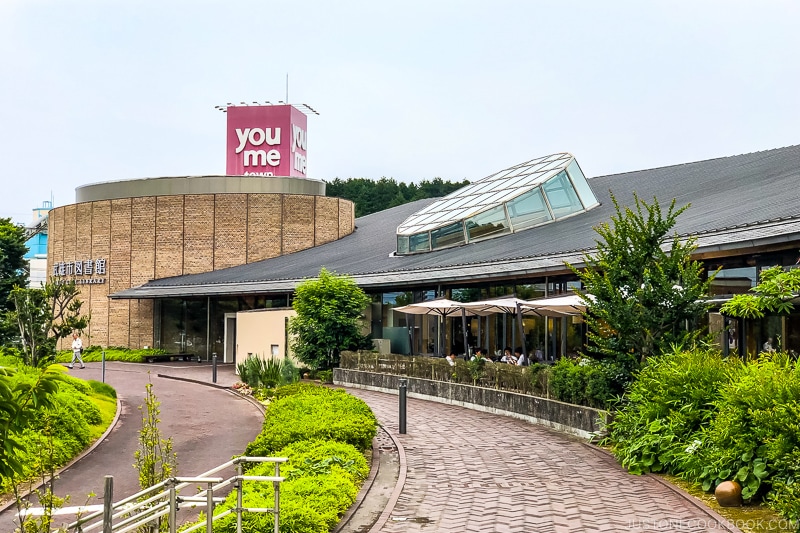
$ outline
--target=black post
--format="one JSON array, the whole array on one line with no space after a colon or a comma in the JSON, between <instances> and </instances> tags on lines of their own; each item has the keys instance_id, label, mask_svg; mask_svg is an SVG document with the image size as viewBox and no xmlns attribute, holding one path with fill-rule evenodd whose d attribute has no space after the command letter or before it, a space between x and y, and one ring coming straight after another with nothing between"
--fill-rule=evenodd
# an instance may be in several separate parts
<instances>
[{"instance_id":1,"label":"black post","mask_svg":"<svg viewBox=\"0 0 800 533\"><path fill-rule=\"evenodd\" d=\"M407 411L406 407L407 389L407 379L400 379L399 392L399 434L406 434L406 415Z\"/></svg>"},{"instance_id":2,"label":"black post","mask_svg":"<svg viewBox=\"0 0 800 533\"><path fill-rule=\"evenodd\" d=\"M216 353L212 353L212 381L213 383L217 383L217 355Z\"/></svg>"},{"instance_id":3,"label":"black post","mask_svg":"<svg viewBox=\"0 0 800 533\"><path fill-rule=\"evenodd\" d=\"M102 376L101 380L104 384L105 382L105 372L106 368L105 363L105 352L103 349L102 354L101 362Z\"/></svg>"}]
</instances>

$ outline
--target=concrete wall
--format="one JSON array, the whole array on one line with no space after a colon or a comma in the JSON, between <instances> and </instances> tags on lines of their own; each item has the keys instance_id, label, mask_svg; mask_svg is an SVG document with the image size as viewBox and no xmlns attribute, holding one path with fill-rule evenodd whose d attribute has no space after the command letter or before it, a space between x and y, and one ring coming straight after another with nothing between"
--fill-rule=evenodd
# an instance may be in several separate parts
<instances>
[{"instance_id":1,"label":"concrete wall","mask_svg":"<svg viewBox=\"0 0 800 533\"><path fill-rule=\"evenodd\" d=\"M397 393L400 379L407 379L407 396L514 417L588 439L604 431L608 413L592 408L579 406L527 395L467 385L409 377L337 368L334 371L334 383L338 385L393 393Z\"/></svg>"},{"instance_id":2,"label":"concrete wall","mask_svg":"<svg viewBox=\"0 0 800 533\"><path fill-rule=\"evenodd\" d=\"M106 271L99 283L89 283L88 276L68 276L59 278L85 282L79 285L83 313L91 313L91 323L83 338L86 345L142 347L154 345L153 300L109 300L108 295L164 277L207 272L266 259L317 246L346 236L354 231L354 204L348 200L312 195L285 193L219 193L146 196L89 201L55 208L50 211L47 268L49 278L55 264L96 259L106 259Z\"/></svg>"},{"instance_id":3,"label":"concrete wall","mask_svg":"<svg viewBox=\"0 0 800 533\"><path fill-rule=\"evenodd\" d=\"M277 358L281 359L287 354L285 320L296 315L296 311L289 308L276 308L237 312L236 317L236 328L237 358L238 362L243 362L250 353L263 358L270 358L272 354L272 345L277 346Z\"/></svg>"}]
</instances>

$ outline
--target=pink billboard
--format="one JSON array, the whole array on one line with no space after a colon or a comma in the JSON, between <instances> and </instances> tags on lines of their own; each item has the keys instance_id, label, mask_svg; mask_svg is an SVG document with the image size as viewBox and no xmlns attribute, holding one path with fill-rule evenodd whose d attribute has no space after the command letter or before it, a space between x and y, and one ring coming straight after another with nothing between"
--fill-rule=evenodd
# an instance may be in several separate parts
<instances>
[{"instance_id":1,"label":"pink billboard","mask_svg":"<svg viewBox=\"0 0 800 533\"><path fill-rule=\"evenodd\" d=\"M273 106L227 106L226 174L233 175L283 176L306 177L307 145L307 116L291 105L277 105Z\"/></svg>"}]
</instances>

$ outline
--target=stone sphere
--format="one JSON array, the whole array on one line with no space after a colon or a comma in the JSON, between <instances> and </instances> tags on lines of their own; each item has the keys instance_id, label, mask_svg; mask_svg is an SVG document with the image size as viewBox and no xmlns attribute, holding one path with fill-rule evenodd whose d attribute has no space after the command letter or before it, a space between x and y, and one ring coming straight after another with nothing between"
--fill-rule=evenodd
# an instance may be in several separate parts
<instances>
[{"instance_id":1,"label":"stone sphere","mask_svg":"<svg viewBox=\"0 0 800 533\"><path fill-rule=\"evenodd\" d=\"M724 481L718 485L715 491L715 497L720 506L725 507L738 507L742 506L741 485L735 481Z\"/></svg>"}]
</instances>

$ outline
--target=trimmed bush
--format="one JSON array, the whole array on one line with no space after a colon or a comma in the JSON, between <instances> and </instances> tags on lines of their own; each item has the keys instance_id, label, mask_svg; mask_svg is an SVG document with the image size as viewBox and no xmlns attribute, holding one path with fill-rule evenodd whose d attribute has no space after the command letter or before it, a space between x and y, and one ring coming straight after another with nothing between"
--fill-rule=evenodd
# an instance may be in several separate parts
<instances>
[{"instance_id":1,"label":"trimmed bush","mask_svg":"<svg viewBox=\"0 0 800 533\"><path fill-rule=\"evenodd\" d=\"M281 466L281 474L285 479L280 488L280 531L284 533L327 533L333 528L347 509L354 503L360 484L369 473L369 467L362 451L368 447L376 431L376 420L364 402L341 391L306 383L298 383L275 390L277 399L268 406L263 431L248 447L247 455L285 457L289 460ZM265 508L274 505L273 483L244 482L243 503L245 507ZM254 533L273 530L273 515L266 513L244 513L242 531ZM236 532L236 515L232 514L214 522L214 532ZM274 463L257 463L247 470L249 475L274 475ZM236 493L232 491L221 505L216 507L215 515L236 507Z\"/></svg>"},{"instance_id":2,"label":"trimmed bush","mask_svg":"<svg viewBox=\"0 0 800 533\"><path fill-rule=\"evenodd\" d=\"M252 443L248 444L246 455L269 456L286 445L300 440L323 439L349 443L361 450L368 450L376 433L376 421L370 409L363 401L340 390L318 387L313 392L305 391L276 400L268 406L262 431Z\"/></svg>"}]
</instances>

